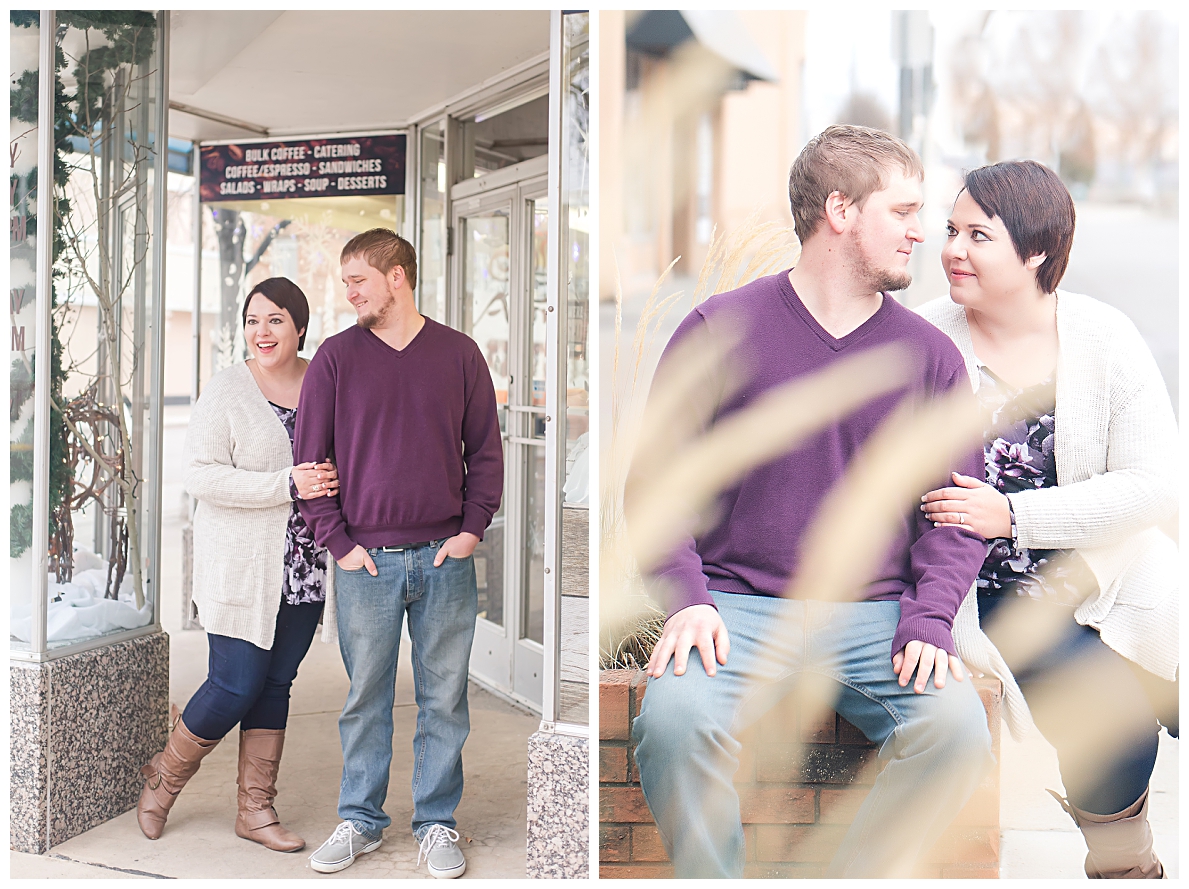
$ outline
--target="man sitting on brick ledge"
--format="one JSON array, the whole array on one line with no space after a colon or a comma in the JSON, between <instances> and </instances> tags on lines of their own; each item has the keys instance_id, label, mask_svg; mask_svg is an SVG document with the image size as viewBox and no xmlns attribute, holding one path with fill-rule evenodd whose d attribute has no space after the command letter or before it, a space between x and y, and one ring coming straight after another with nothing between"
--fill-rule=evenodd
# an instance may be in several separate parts
<instances>
[{"instance_id":1,"label":"man sitting on brick ledge","mask_svg":"<svg viewBox=\"0 0 1189 889\"><path fill-rule=\"evenodd\" d=\"M787 453L753 469L717 500L714 525L682 540L651 577L669 599L669 618L648 666L648 691L633 729L641 786L678 877L737 877L743 874L744 837L733 776L738 766L739 734L780 696L757 693L805 672L834 687L836 711L865 734L887 762L827 870L828 877L906 877L974 791L991 759L991 741L982 705L955 654L951 630L954 615L977 575L986 552L983 539L964 527L935 527L917 510L906 511L883 561L854 602L780 598L806 557L802 548L824 498L882 422L896 410L969 388L961 356L950 339L884 293L906 289L911 248L923 240L918 215L922 200L920 159L906 144L878 130L831 126L805 147L790 173L790 201L802 252L795 268L706 300L682 322L661 359L656 380L664 378L676 345L691 337L736 342L727 355L732 384L718 367L699 390L710 404L693 406L702 432L777 387L878 346L899 342L911 354L905 385L858 408ZM982 472L982 454L974 443L951 468L972 476ZM630 525L633 491L644 469L637 462L624 499ZM692 646L702 662L686 670ZM800 578L800 588L812 590L812 578Z\"/></svg>"}]
</instances>

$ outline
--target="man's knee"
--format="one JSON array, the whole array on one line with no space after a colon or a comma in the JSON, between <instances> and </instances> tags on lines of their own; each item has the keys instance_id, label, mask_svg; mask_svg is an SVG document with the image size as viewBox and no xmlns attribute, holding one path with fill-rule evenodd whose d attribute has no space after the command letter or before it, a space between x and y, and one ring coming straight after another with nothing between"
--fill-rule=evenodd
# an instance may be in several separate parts
<instances>
[{"instance_id":1,"label":"man's knee","mask_svg":"<svg viewBox=\"0 0 1189 889\"><path fill-rule=\"evenodd\" d=\"M944 752L948 761L955 767L981 769L990 764L992 757L992 740L985 710L978 695L970 685L963 685L952 689L948 687L939 694L931 695L927 707L923 708L921 729L932 747Z\"/></svg>"},{"instance_id":2,"label":"man's knee","mask_svg":"<svg viewBox=\"0 0 1189 889\"><path fill-rule=\"evenodd\" d=\"M704 683L691 678L668 675L649 681L639 715L632 724L632 737L637 747L637 755L647 759L651 753L661 752L666 760L674 763L701 752L719 750L732 754L737 753L738 745L723 722L721 709L713 706L713 696L703 687Z\"/></svg>"},{"instance_id":3,"label":"man's knee","mask_svg":"<svg viewBox=\"0 0 1189 889\"><path fill-rule=\"evenodd\" d=\"M905 748L928 749L938 758L943 768L966 769L982 769L992 761L992 741L987 723L987 713L978 694L968 684L951 688L947 686L941 693L928 695L912 720L897 731Z\"/></svg>"}]
</instances>

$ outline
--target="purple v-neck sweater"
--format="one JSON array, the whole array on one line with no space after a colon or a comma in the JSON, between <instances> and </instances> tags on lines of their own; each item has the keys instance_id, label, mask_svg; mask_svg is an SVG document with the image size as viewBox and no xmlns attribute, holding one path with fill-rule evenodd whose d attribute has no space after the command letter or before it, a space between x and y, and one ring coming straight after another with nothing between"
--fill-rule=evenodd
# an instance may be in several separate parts
<instances>
[{"instance_id":1,"label":"purple v-neck sweater","mask_svg":"<svg viewBox=\"0 0 1189 889\"><path fill-rule=\"evenodd\" d=\"M482 537L500 503L503 484L503 453L493 385L481 350L470 337L427 318L423 327L404 350L396 351L368 330L356 325L324 341L311 361L302 385L294 446L295 464L334 456L340 481L339 496L299 501L299 507L316 540L339 560L358 544L368 548L426 541L470 532Z\"/></svg>"},{"instance_id":2,"label":"purple v-neck sweater","mask_svg":"<svg viewBox=\"0 0 1189 889\"><path fill-rule=\"evenodd\" d=\"M795 450L751 470L738 485L719 496L710 528L683 541L654 575L672 597L669 613L698 603L714 604L708 589L729 593L781 596L800 565L802 541L828 491L839 480L862 445L903 399L926 400L956 388L971 391L960 353L946 335L886 295L874 316L840 340L823 329L797 296L785 271L707 300L686 317L669 342L657 371L662 374L675 344L694 334L737 341L728 361L734 381L727 392L718 373L705 387L712 404L703 410L711 424L751 404L767 390L819 370L858 351L893 342L907 343L913 356L908 386L869 402L807 440ZM954 615L978 574L986 553L981 536L952 527L934 528L915 504L902 518L885 558L862 592L867 600L900 600L901 616L891 652L917 639L955 653L951 631ZM972 477L982 478L984 457L977 441L951 468ZM921 493L950 483L948 471Z\"/></svg>"}]
</instances>

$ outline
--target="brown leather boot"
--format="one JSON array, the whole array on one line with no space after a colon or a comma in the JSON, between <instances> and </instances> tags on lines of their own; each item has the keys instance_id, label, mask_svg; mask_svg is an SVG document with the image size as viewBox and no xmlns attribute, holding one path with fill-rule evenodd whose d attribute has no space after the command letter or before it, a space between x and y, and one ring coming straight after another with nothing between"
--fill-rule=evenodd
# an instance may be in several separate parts
<instances>
[{"instance_id":1,"label":"brown leather boot","mask_svg":"<svg viewBox=\"0 0 1189 889\"><path fill-rule=\"evenodd\" d=\"M191 733L179 717L163 751L155 755L140 771L146 780L138 801L137 818L140 828L147 838L154 840L161 836L168 814L180 791L199 768L201 761L222 739L204 740Z\"/></svg>"},{"instance_id":2,"label":"brown leather boot","mask_svg":"<svg viewBox=\"0 0 1189 889\"><path fill-rule=\"evenodd\" d=\"M285 730L252 729L240 732L240 739L237 783L239 788L237 796L238 808L235 831L238 836L260 843L275 851L292 852L304 848L305 840L283 827L272 804L276 796L276 782L284 741Z\"/></svg>"},{"instance_id":3,"label":"brown leather boot","mask_svg":"<svg viewBox=\"0 0 1189 889\"><path fill-rule=\"evenodd\" d=\"M1154 852L1152 832L1147 817L1149 790L1145 789L1140 798L1125 810L1111 815L1100 815L1086 812L1074 806L1051 790L1049 791L1071 816L1083 834L1088 850L1084 868L1089 879L1165 879L1164 868Z\"/></svg>"}]
</instances>

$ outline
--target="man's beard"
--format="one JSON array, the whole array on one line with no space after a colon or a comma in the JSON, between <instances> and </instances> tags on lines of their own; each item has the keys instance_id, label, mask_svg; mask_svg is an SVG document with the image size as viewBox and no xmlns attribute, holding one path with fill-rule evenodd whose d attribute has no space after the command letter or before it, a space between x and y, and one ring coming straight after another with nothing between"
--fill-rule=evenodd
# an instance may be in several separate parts
<instances>
[{"instance_id":1,"label":"man's beard","mask_svg":"<svg viewBox=\"0 0 1189 889\"><path fill-rule=\"evenodd\" d=\"M856 278L864 282L864 289L874 292L891 292L907 290L912 281L912 276L906 269L880 268L874 266L864 252L863 231L860 226L854 232L854 254L853 266Z\"/></svg>"},{"instance_id":2,"label":"man's beard","mask_svg":"<svg viewBox=\"0 0 1189 889\"><path fill-rule=\"evenodd\" d=\"M396 297L389 293L389 297L386 303L374 312L359 316L357 320L357 325L365 329L372 329L384 323L396 301Z\"/></svg>"},{"instance_id":3,"label":"man's beard","mask_svg":"<svg viewBox=\"0 0 1189 889\"><path fill-rule=\"evenodd\" d=\"M862 270L867 274L867 287L874 292L893 292L906 290L912 282L912 276L907 270L879 269L868 266Z\"/></svg>"}]
</instances>

